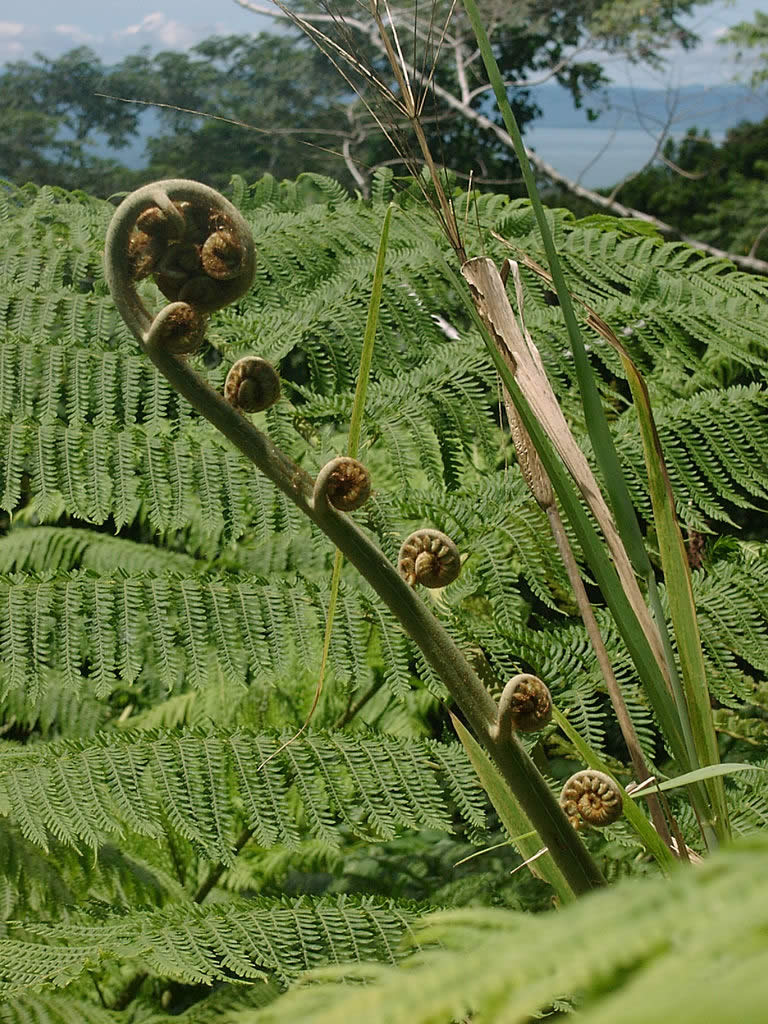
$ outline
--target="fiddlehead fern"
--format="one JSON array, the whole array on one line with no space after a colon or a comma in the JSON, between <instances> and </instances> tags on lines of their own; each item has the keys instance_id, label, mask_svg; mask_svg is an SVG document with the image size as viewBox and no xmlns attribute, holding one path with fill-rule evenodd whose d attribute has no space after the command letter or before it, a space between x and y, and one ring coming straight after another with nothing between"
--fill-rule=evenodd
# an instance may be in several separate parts
<instances>
[{"instance_id":1,"label":"fiddlehead fern","mask_svg":"<svg viewBox=\"0 0 768 1024\"><path fill-rule=\"evenodd\" d=\"M280 395L280 379L274 367L268 362L260 357L248 356L237 361L230 369L227 375L224 388L224 396L230 404L244 412L251 413L263 411L277 402Z\"/></svg>"},{"instance_id":2,"label":"fiddlehead fern","mask_svg":"<svg viewBox=\"0 0 768 1024\"><path fill-rule=\"evenodd\" d=\"M557 861L575 894L605 883L598 868L569 825L544 780L515 736L500 744L495 735L497 712L493 699L446 630L367 535L328 499L327 483L332 471L326 466L315 484L309 476L202 379L185 359L163 346L160 329L165 318L150 316L136 290L137 266L155 275L156 284L171 302L184 302L201 317L237 298L248 289L254 273L254 247L247 224L233 206L208 187L184 180L171 180L144 187L126 198L116 212L108 230L105 249L105 274L118 310L148 356L174 388L234 444L307 516L316 523L370 584L418 645L494 758L505 779ZM461 564L456 546L439 531L423 531L404 543L399 567L414 578L423 573L431 586L444 586L457 576ZM177 226L167 229L171 240L141 232L138 243L132 240L138 217L155 207ZM216 274L228 261L235 276L223 280L209 274L203 262L204 232L222 235L210 247ZM241 257L230 259L232 238L242 247ZM160 214L148 214L149 223L160 223ZM146 241L158 237L160 243Z\"/></svg>"},{"instance_id":3,"label":"fiddlehead fern","mask_svg":"<svg viewBox=\"0 0 768 1024\"><path fill-rule=\"evenodd\" d=\"M403 543L399 552L398 567L402 576L411 587L420 584L428 588L444 587L458 578L461 566L460 556L457 546L446 534L434 529L422 529L411 534Z\"/></svg>"},{"instance_id":4,"label":"fiddlehead fern","mask_svg":"<svg viewBox=\"0 0 768 1024\"><path fill-rule=\"evenodd\" d=\"M182 302L193 308L197 317L220 309L244 294L251 286L255 270L255 250L250 230L237 209L216 191L196 182L177 178L148 185L131 194L122 204L110 227L105 254L107 280L122 316L146 345L153 320L136 292L135 282L152 275L158 288L171 303ZM184 351L178 347L184 320L189 314L173 313L176 320L176 354ZM195 322L192 333L199 329Z\"/></svg>"},{"instance_id":5,"label":"fiddlehead fern","mask_svg":"<svg viewBox=\"0 0 768 1024\"><path fill-rule=\"evenodd\" d=\"M569 778L561 791L560 804L572 824L577 830L585 826L604 827L615 822L622 816L623 802L621 791L611 777L600 771L590 769L576 773Z\"/></svg>"},{"instance_id":6,"label":"fiddlehead fern","mask_svg":"<svg viewBox=\"0 0 768 1024\"><path fill-rule=\"evenodd\" d=\"M535 732L544 728L552 719L552 699L548 687L536 676L528 674L519 674L508 681L500 697L497 731L500 738L513 731L526 732Z\"/></svg>"},{"instance_id":7,"label":"fiddlehead fern","mask_svg":"<svg viewBox=\"0 0 768 1024\"><path fill-rule=\"evenodd\" d=\"M371 484L369 471L360 461L349 457L338 457L325 465L318 475L313 494L313 506L317 509L325 500L337 510L347 512L360 508L370 498Z\"/></svg>"}]
</instances>

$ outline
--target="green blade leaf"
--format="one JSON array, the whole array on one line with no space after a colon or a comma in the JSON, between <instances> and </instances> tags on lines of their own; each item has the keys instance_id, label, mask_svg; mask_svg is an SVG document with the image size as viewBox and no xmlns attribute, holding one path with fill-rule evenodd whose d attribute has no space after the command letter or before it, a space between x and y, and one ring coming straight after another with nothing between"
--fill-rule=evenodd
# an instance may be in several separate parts
<instances>
[{"instance_id":1,"label":"green blade leaf","mask_svg":"<svg viewBox=\"0 0 768 1024\"><path fill-rule=\"evenodd\" d=\"M480 781L519 853L526 861L541 851L542 842L536 831L532 829L530 821L509 789L495 766L490 760L483 749L458 718L451 713L452 722L459 738L467 753ZM551 885L561 903L572 902L575 895L549 853L539 857L529 865L531 872Z\"/></svg>"},{"instance_id":2,"label":"green blade leaf","mask_svg":"<svg viewBox=\"0 0 768 1024\"><path fill-rule=\"evenodd\" d=\"M512 140L542 240L573 351L575 369L582 398L585 420L595 455L609 494L618 529L629 557L638 574L644 577L652 570L634 508L614 444L562 270L557 251L519 129L507 97L507 91L475 0L463 0L506 129Z\"/></svg>"},{"instance_id":3,"label":"green blade leaf","mask_svg":"<svg viewBox=\"0 0 768 1024\"><path fill-rule=\"evenodd\" d=\"M452 282L469 315L477 327L504 384L542 461L591 571L611 612L634 663L673 756L687 771L692 769L677 713L658 663L621 585L617 574L564 466L531 410L512 373L496 347L468 294L465 284L441 255L443 271Z\"/></svg>"},{"instance_id":4,"label":"green blade leaf","mask_svg":"<svg viewBox=\"0 0 768 1024\"><path fill-rule=\"evenodd\" d=\"M357 456L366 396L382 294L384 269L393 204L388 205L382 227L373 279L371 298L369 304L361 360L351 416L348 443L348 455L353 458Z\"/></svg>"},{"instance_id":5,"label":"green blade leaf","mask_svg":"<svg viewBox=\"0 0 768 1024\"><path fill-rule=\"evenodd\" d=\"M657 792L673 790L677 788L744 771L768 771L767 769L760 766L746 763L720 763L716 765L709 765L685 774L651 786L645 786L641 789L632 791L629 795L635 800Z\"/></svg>"},{"instance_id":6,"label":"green blade leaf","mask_svg":"<svg viewBox=\"0 0 768 1024\"><path fill-rule=\"evenodd\" d=\"M688 717L697 759L703 765L718 765L719 754L691 580L690 566L677 519L673 494L645 382L630 359L622 357L632 392L641 432L653 511L671 616L677 643ZM722 780L715 775L703 775L714 815L711 824L720 840L728 839L730 833L727 804Z\"/></svg>"}]
</instances>

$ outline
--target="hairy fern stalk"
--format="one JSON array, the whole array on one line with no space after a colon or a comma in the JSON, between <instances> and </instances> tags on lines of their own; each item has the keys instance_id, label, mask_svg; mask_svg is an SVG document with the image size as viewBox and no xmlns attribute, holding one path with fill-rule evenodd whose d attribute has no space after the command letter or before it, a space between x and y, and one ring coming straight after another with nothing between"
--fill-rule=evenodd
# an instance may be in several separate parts
<instances>
[{"instance_id":1,"label":"hairy fern stalk","mask_svg":"<svg viewBox=\"0 0 768 1024\"><path fill-rule=\"evenodd\" d=\"M113 207L82 194L27 187L0 195L2 333L0 337L0 683L2 690L0 1020L273 1020L319 1020L317 1003L299 1009L279 995L304 969L372 960L391 965L432 936L418 924L429 910L470 905L548 907L551 891L521 864L441 711L446 691L416 647L353 571L343 571L326 692L308 733L265 762L302 723L314 690L325 622L332 551L318 532L173 392L141 353L112 306L101 269L101 247ZM283 399L255 420L286 453L313 475L345 446L375 250L386 203L397 203L360 452L374 479L374 496L355 519L395 563L401 538L426 523L450 534L466 557L458 580L431 602L444 625L490 680L531 671L547 681L557 706L625 783L631 780L607 695L543 513L520 476L499 424L497 383L481 342L435 252L445 245L415 186L395 194L387 171L377 173L371 202L351 198L332 181L307 176L294 183L232 181L232 197L258 240L257 284L236 304L213 316L195 366L219 390L234 360L256 352L281 368ZM768 575L761 510L767 497L764 282L650 236L636 225L549 213L571 290L607 318L647 377L689 547L706 664L724 756L755 765L727 782L734 832L749 835L767 823L764 717L768 706ZM545 283L523 267L527 318L566 416L584 439L568 342ZM613 432L639 510L650 515L642 453L619 357L597 337L589 341ZM596 614L645 756L663 772L669 755L619 636L599 603ZM487 194L471 201L487 254L502 258L496 232L540 260L541 244L528 203ZM651 905L722 906L742 887L747 860L677 883L658 883ZM623 820L584 839L607 877L656 870ZM497 1020L523 1020L562 998L598 998L598 947L581 972L569 967L558 990L533 986ZM628 895L617 914L637 922L631 953L650 970L660 928L688 944L687 912L639 918ZM582 761L554 726L526 741L554 786ZM525 946L525 917L501 909L477 923ZM446 998L443 1020L484 1007L482 994L472 987ZM689 846L704 852L689 806L672 791L669 798ZM468 917L440 940L461 950L479 941ZM748 970L764 928L756 919L740 934ZM582 936L585 926L567 910L549 919ZM691 965L710 977L706 948L697 946ZM403 988L403 1019L418 1020L420 1010ZM388 972L366 966L387 999ZM537 932L538 949L559 950L558 940ZM163 301L148 281L140 286L155 309ZM216 869L209 898L194 902ZM114 1009L137 976L124 1010ZM235 855L244 829L254 837ZM433 978L456 970L440 962Z\"/></svg>"}]
</instances>

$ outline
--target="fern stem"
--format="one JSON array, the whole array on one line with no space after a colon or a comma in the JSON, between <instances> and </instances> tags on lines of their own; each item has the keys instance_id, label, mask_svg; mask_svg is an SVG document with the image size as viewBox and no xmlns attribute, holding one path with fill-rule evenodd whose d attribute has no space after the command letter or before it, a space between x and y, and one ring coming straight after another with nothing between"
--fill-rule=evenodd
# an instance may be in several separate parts
<instances>
[{"instance_id":1,"label":"fern stem","mask_svg":"<svg viewBox=\"0 0 768 1024\"><path fill-rule=\"evenodd\" d=\"M371 585L423 653L494 760L576 894L583 893L605 883L600 870L567 819L545 781L516 737L499 739L495 732L497 705L446 630L370 538L356 524L326 501L313 502L314 480L294 463L192 369L184 357L169 352L162 338L166 316L151 317L136 292L129 253L131 236L137 216L153 203L161 192L220 208L243 235L251 237L239 211L211 189L190 181L171 181L147 186L128 197L118 208L108 230L105 248L105 273L117 307L149 358L174 388L274 483L303 513L318 526Z\"/></svg>"},{"instance_id":2,"label":"fern stem","mask_svg":"<svg viewBox=\"0 0 768 1024\"><path fill-rule=\"evenodd\" d=\"M219 429L331 539L344 555L367 580L420 648L497 764L576 893L581 893L604 883L600 871L567 820L546 783L517 739L499 743L492 732L497 710L494 701L448 633L373 542L348 517L327 503L312 503L313 482L309 475L280 452L265 435L256 429L192 370L185 360L163 350L150 339L144 348L158 369L195 408Z\"/></svg>"}]
</instances>

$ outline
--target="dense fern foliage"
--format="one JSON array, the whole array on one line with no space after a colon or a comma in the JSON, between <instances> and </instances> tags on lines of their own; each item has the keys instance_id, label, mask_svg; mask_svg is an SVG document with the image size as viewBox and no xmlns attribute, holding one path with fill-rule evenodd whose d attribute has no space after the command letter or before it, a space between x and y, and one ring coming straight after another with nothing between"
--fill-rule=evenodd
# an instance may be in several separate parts
<instances>
[{"instance_id":1,"label":"dense fern foliage","mask_svg":"<svg viewBox=\"0 0 768 1024\"><path fill-rule=\"evenodd\" d=\"M328 1024L361 1019L376 1024L405 1021L411 1024L444 1024L469 1019L491 1024L520 1024L579 1005L578 1019L586 1024L644 1024L649 1021L711 1020L726 1024L763 1020L765 1010L768 903L763 866L767 848L763 839L719 857L700 870L677 877L673 882L624 882L609 893L592 894L562 913L536 916L492 909L463 910L427 918L415 939L432 948L410 957L402 970L376 965L321 972L314 979L326 983L307 986L261 1011L241 1011L223 1016L227 1024Z\"/></svg>"},{"instance_id":2,"label":"dense fern foliage","mask_svg":"<svg viewBox=\"0 0 768 1024\"><path fill-rule=\"evenodd\" d=\"M112 306L100 263L112 206L85 195L29 186L0 192L0 744L0 993L0 1022L94 1021L239 1019L282 1019L280 991L304 968L373 960L394 964L427 908L494 904L540 910L551 903L548 888L522 870L508 844L465 862L468 855L506 840L451 729L442 684L365 584L345 567L331 644L329 678L309 732L278 750L305 719L317 683L333 552L292 506L175 395L140 352ZM232 181L233 198L251 224L258 248L257 283L245 299L214 317L198 365L217 388L236 357L259 354L280 366L284 398L256 421L311 474L344 448L384 205L396 201L362 440L376 494L356 517L392 559L413 526L431 525L452 534L466 558L459 580L434 600L435 609L491 686L522 669L542 675L573 724L621 773L626 754L543 513L531 499L500 428L498 385L482 344L445 275L439 230L415 190L394 194L391 175L379 173L372 202L352 198L333 182L307 175L293 183ZM764 509L768 495L765 282L647 234L642 225L550 212L573 291L613 326L647 377L691 554L708 674L724 751L759 767L768 752L768 555ZM527 321L573 428L584 434L572 363L558 311L541 281L524 271ZM618 356L595 336L590 351L640 514L650 516L641 445ZM465 227L468 250L507 256L491 230L540 261L541 248L528 203L487 195L473 203ZM661 766L666 755L615 628L597 612L642 743ZM477 957L527 936L528 917L484 916L456 921ZM737 832L754 833L768 821L768 792L757 769L728 782ZM652 872L624 823L588 841L608 875ZM539 736L534 756L556 785L577 758L561 735ZM558 986L538 988L525 1013L586 991L598 975L564 968ZM400 968L364 968L384 996ZM420 970L436 980L455 968L427 953ZM286 997L285 1019L314 1020L311 988L293 1017ZM660 928L627 948L642 956ZM482 1005L469 996L443 1019ZM689 882L669 903L697 899ZM530 933L545 944L549 916ZM143 283L145 297L158 308L155 286ZM397 1019L419 1021L414 1003ZM641 903L641 886L624 899Z\"/></svg>"}]
</instances>

